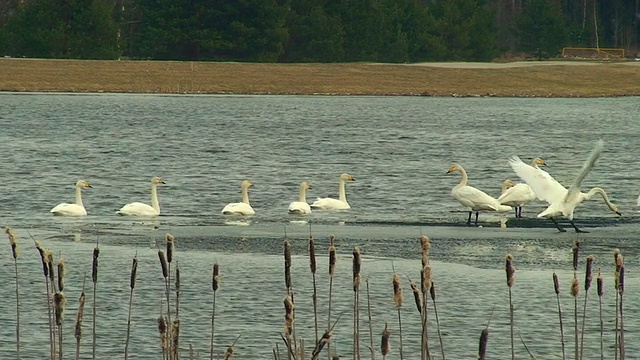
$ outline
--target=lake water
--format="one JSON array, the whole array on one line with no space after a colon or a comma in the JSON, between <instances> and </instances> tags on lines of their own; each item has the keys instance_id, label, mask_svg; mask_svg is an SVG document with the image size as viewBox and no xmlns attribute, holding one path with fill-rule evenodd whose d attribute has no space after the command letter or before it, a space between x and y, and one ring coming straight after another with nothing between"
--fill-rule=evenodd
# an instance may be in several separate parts
<instances>
[{"instance_id":1,"label":"lake water","mask_svg":"<svg viewBox=\"0 0 640 360\"><path fill-rule=\"evenodd\" d=\"M74 349L73 326L83 277L91 270L91 252L98 237L101 249L97 315L98 359L123 354L129 290L128 274L132 257L137 253L140 263L132 317L131 358L160 358L156 321L164 288L154 244L164 245L164 234L171 231L177 238L176 257L182 275L181 342L184 357L190 344L204 358L208 357L211 303L211 264L220 263L223 281L217 298L216 347L222 351L240 334L234 357L244 359L270 358L283 327L282 240L286 234L293 244L297 334L313 343L312 289L305 244L310 232L317 240L320 326L327 327L327 235L336 234L339 257L334 292L334 314L344 314L335 330L333 348L344 358L351 358L351 251L355 245L363 249L363 277L370 280L375 350L385 321L392 331L392 359L399 358L397 320L390 283L393 269L402 276L406 304L402 310L405 359L419 358L419 321L406 278L420 279L420 232L432 238L432 257L444 346L449 359L475 357L478 337L491 316L488 358L507 358L510 353L507 288L504 279L504 255L513 253L517 269L514 296L516 330L540 359L561 359L558 320L551 273L560 275L567 353L573 355L573 299L569 294L573 232L559 233L548 220L534 219L545 207L540 201L524 207L522 220L512 220L512 214L480 214L481 228L465 226L466 212L450 195L450 189L460 181L460 174L445 174L454 161L465 166L471 184L497 197L504 178L518 179L506 162L511 155L543 158L555 179L568 186L599 137L605 141L605 152L585 180L583 190L601 185L624 216L613 215L598 197L581 205L575 212L575 223L591 232L582 235L580 282L584 281L583 257L592 253L605 278L605 358L612 358L614 333L613 248L621 249L626 258L625 331L628 359L640 356L637 258L639 169L637 165L640 98L570 99L374 97L93 95L71 94L0 94L0 152L5 158L1 173L0 212L3 226L13 226L20 239L21 346L23 358L47 358L48 351L45 293L39 261L29 233L66 260L68 269L65 354L71 355ZM299 181L310 181L309 202L320 196L338 197L338 176L346 171L357 179L346 187L351 210L344 212L315 212L308 216L287 215L288 203L297 199ZM0 285L8 294L0 304L3 323L0 333L0 358L15 358L15 304L10 246L1 247ZM150 202L149 185L152 176L160 176L168 182L158 188L162 216L155 219L122 218L114 212L130 201ZM73 185L82 178L94 187L82 192L88 217L77 219L53 217L48 211L59 202L73 202ZM599 358L598 298L590 292L585 333L585 358ZM249 219L224 216L219 213L226 203L240 201L240 182L251 179L250 200L257 214ZM87 309L81 350L85 359L91 355L91 312ZM368 321L363 307L362 353L368 357ZM528 356L516 334L516 354L520 359ZM430 324L433 350L439 354L434 325ZM499 228L500 217L507 218L506 228Z\"/></svg>"}]
</instances>

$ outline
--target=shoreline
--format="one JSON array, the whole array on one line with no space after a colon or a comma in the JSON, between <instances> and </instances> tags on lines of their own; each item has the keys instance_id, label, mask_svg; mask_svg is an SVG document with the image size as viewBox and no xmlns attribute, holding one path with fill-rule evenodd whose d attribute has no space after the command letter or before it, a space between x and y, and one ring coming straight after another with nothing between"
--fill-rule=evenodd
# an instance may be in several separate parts
<instances>
[{"instance_id":1,"label":"shoreline","mask_svg":"<svg viewBox=\"0 0 640 360\"><path fill-rule=\"evenodd\" d=\"M426 63L404 64L370 63L300 64L215 62L143 61L119 60L108 61L92 60L58 60L2 58L0 62L0 92L185 94L304 95L339 96L401 96L472 97L484 96L507 97L607 97L640 96L640 62L550 61L521 61L502 63Z\"/></svg>"}]
</instances>

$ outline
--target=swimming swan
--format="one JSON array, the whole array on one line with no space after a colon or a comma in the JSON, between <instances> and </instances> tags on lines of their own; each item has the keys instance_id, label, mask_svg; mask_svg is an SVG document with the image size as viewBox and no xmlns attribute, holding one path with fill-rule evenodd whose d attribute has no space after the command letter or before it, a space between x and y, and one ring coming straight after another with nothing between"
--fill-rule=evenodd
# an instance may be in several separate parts
<instances>
[{"instance_id":1,"label":"swimming swan","mask_svg":"<svg viewBox=\"0 0 640 360\"><path fill-rule=\"evenodd\" d=\"M313 187L304 180L300 185L299 200L290 203L287 211L291 214L310 214L312 211L310 206L307 202L306 197L306 190L311 189Z\"/></svg>"},{"instance_id":2,"label":"swimming swan","mask_svg":"<svg viewBox=\"0 0 640 360\"><path fill-rule=\"evenodd\" d=\"M595 187L586 193L581 192L580 187L586 176L593 167L600 156L602 152L604 144L602 140L599 140L588 158L585 162L580 172L568 190L545 171L535 168L524 163L516 156L510 158L509 163L518 176L528 184L533 190L538 198L550 204L546 209L537 215L538 218L548 218L552 220L560 232L567 231L560 227L556 219L558 217L566 217L574 228L576 232L585 232L577 227L573 221L575 207L584 201L590 199L597 194L601 195L606 204L611 211L619 215L618 207L609 201L608 197L605 191L599 187Z\"/></svg>"},{"instance_id":3,"label":"swimming swan","mask_svg":"<svg viewBox=\"0 0 640 360\"><path fill-rule=\"evenodd\" d=\"M469 209L469 214L467 222L467 226L471 224L472 211L476 211L475 220L475 225L478 225L478 211L496 211L500 212L511 211L512 207L503 205L496 199L482 191L473 187L467 185L468 179L467 173L461 165L457 164L453 164L447 172L447 174L459 171L462 175L462 181L452 189L451 194L458 202Z\"/></svg>"},{"instance_id":4,"label":"swimming swan","mask_svg":"<svg viewBox=\"0 0 640 360\"><path fill-rule=\"evenodd\" d=\"M134 202L125 205L116 213L123 216L156 216L160 215L160 209L157 192L157 184L167 184L164 180L158 177L151 178L151 206L144 203L138 202Z\"/></svg>"},{"instance_id":5,"label":"swimming swan","mask_svg":"<svg viewBox=\"0 0 640 360\"><path fill-rule=\"evenodd\" d=\"M502 185L502 192L498 199L501 204L514 207L515 211L515 218L522 218L522 207L527 204L536 199L535 193L529 185L522 183L516 184L508 178ZM541 158L534 158L531 163L532 167L538 168L538 165L547 165Z\"/></svg>"},{"instance_id":6,"label":"swimming swan","mask_svg":"<svg viewBox=\"0 0 640 360\"><path fill-rule=\"evenodd\" d=\"M355 179L350 175L346 173L342 173L339 179L339 199L329 198L319 198L313 203L309 206L313 209L324 210L345 210L351 208L347 201L346 197L345 182L348 181L355 181Z\"/></svg>"},{"instance_id":7,"label":"swimming swan","mask_svg":"<svg viewBox=\"0 0 640 360\"><path fill-rule=\"evenodd\" d=\"M78 180L75 185L75 203L61 203L56 206L49 211L56 216L86 216L87 214L86 210L83 204L81 194L83 188L91 188L92 186L87 182L83 180Z\"/></svg>"},{"instance_id":8,"label":"swimming swan","mask_svg":"<svg viewBox=\"0 0 640 360\"><path fill-rule=\"evenodd\" d=\"M244 180L241 185L242 197L242 202L236 203L230 203L223 208L222 214L227 215L254 215L255 213L254 209L251 206L249 201L248 188L254 186L252 182L248 180Z\"/></svg>"}]
</instances>

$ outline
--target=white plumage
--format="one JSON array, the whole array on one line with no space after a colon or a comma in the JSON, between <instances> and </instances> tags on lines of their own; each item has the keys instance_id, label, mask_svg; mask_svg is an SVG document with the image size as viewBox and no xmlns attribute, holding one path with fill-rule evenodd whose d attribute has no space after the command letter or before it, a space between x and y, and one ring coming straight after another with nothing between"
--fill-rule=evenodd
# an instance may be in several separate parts
<instances>
[{"instance_id":1,"label":"white plumage","mask_svg":"<svg viewBox=\"0 0 640 360\"><path fill-rule=\"evenodd\" d=\"M291 214L310 214L312 211L310 206L307 202L306 197L306 191L313 187L304 180L300 185L299 196L299 200L290 203L287 211Z\"/></svg>"},{"instance_id":2,"label":"white plumage","mask_svg":"<svg viewBox=\"0 0 640 360\"><path fill-rule=\"evenodd\" d=\"M147 204L140 202L135 202L124 205L117 213L119 215L126 216L130 216L151 217L160 215L160 209L157 192L157 185L167 183L159 177L153 177L151 180L151 206Z\"/></svg>"},{"instance_id":3,"label":"white plumage","mask_svg":"<svg viewBox=\"0 0 640 360\"><path fill-rule=\"evenodd\" d=\"M346 173L342 173L339 179L339 199L329 198L319 198L309 206L313 209L324 210L346 210L351 208L347 201L346 194L346 188L345 181L355 181L355 179L350 175Z\"/></svg>"},{"instance_id":4,"label":"white plumage","mask_svg":"<svg viewBox=\"0 0 640 360\"><path fill-rule=\"evenodd\" d=\"M241 185L242 198L242 202L230 203L225 206L222 210L221 213L225 215L254 215L255 211L250 204L249 199L248 189L254 185L250 180L244 180Z\"/></svg>"},{"instance_id":5,"label":"white plumage","mask_svg":"<svg viewBox=\"0 0 640 360\"><path fill-rule=\"evenodd\" d=\"M81 193L83 188L91 188L92 186L87 182L83 180L78 180L75 185L75 203L61 203L56 206L49 211L56 216L86 216L87 214L86 210L83 204L82 197Z\"/></svg>"}]
</instances>

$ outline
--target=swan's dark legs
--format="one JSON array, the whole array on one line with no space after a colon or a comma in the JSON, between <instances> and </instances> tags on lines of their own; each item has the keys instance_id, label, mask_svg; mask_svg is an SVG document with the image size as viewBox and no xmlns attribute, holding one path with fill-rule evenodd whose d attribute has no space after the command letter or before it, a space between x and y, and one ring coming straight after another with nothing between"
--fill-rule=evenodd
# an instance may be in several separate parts
<instances>
[{"instance_id":1,"label":"swan's dark legs","mask_svg":"<svg viewBox=\"0 0 640 360\"><path fill-rule=\"evenodd\" d=\"M480 212L476 211L475 218L475 225L478 226L478 219L479 213Z\"/></svg>"},{"instance_id":2,"label":"swan's dark legs","mask_svg":"<svg viewBox=\"0 0 640 360\"><path fill-rule=\"evenodd\" d=\"M519 211L518 216L520 218L522 218L522 206L520 206L518 207Z\"/></svg>"},{"instance_id":3,"label":"swan's dark legs","mask_svg":"<svg viewBox=\"0 0 640 360\"><path fill-rule=\"evenodd\" d=\"M574 227L576 233L588 233L588 231L585 231L580 229L576 226L572 220L569 220L570 224Z\"/></svg>"},{"instance_id":4,"label":"swan's dark legs","mask_svg":"<svg viewBox=\"0 0 640 360\"><path fill-rule=\"evenodd\" d=\"M552 217L550 218L560 232L566 232L566 230L560 227L560 226L555 218Z\"/></svg>"},{"instance_id":5,"label":"swan's dark legs","mask_svg":"<svg viewBox=\"0 0 640 360\"><path fill-rule=\"evenodd\" d=\"M518 218L519 217L518 212L518 207L516 207L518 206L514 207L515 211L515 218Z\"/></svg>"},{"instance_id":6,"label":"swan's dark legs","mask_svg":"<svg viewBox=\"0 0 640 360\"><path fill-rule=\"evenodd\" d=\"M469 211L468 215L468 219L466 223L469 227L471 223L472 211Z\"/></svg>"}]
</instances>

